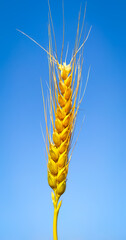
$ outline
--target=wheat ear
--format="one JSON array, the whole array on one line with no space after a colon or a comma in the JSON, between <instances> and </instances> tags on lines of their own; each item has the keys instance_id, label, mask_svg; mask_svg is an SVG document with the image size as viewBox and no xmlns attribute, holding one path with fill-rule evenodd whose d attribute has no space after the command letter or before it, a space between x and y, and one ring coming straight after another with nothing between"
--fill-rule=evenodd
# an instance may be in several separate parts
<instances>
[{"instance_id":1,"label":"wheat ear","mask_svg":"<svg viewBox=\"0 0 126 240\"><path fill-rule=\"evenodd\" d=\"M81 99L79 97L77 105L77 100L80 83L82 70L83 56L83 48L86 41L89 35L91 28L86 38L82 44L79 49L79 45L80 37L78 41L79 29L79 19L78 21L78 26L74 52L73 56L70 62L70 64L66 64L66 60L64 63L58 63L58 58L56 53L56 59L57 60L53 61L54 57L52 52L52 46L50 26L49 27L49 71L51 71L52 77L50 81L49 91L50 99L50 117L52 125L52 138L53 139L49 138L48 152L48 163L47 167L48 181L49 186L53 189L52 195L52 199L54 207L53 232L53 239L56 240L58 239L57 234L57 221L59 210L63 201L59 201L61 196L65 191L66 187L66 183L68 171L71 155L69 157L69 152L71 148L71 144L73 132L75 125L77 114L79 107L84 95L85 91L84 92ZM77 62L76 59L77 54L82 48L82 51ZM55 69L55 63L57 63L57 75ZM76 87L75 84L75 78L76 80ZM62 58L62 52L61 54L61 60ZM54 110L54 114L52 113ZM81 33L82 35L82 28Z\"/></svg>"},{"instance_id":2,"label":"wheat ear","mask_svg":"<svg viewBox=\"0 0 126 240\"><path fill-rule=\"evenodd\" d=\"M64 32L63 35L63 40L60 64L58 61L55 36L51 15L50 6L49 7L49 11L53 32L55 44L56 57L54 56L52 48L52 44L50 22L48 27L49 39L49 49L48 51L33 39L23 32L17 29L20 32L31 40L35 43L46 52L48 56L49 66L49 73L50 79L48 88L49 90L49 104L50 122L49 127L47 121L47 110L44 98L43 88L41 83L44 109L45 120L46 124L46 141L44 137L44 140L46 145L47 157L47 170L48 182L49 186L53 189L52 196L52 200L54 207L53 230L53 240L57 240L57 220L60 207L63 202L58 200L65 191L66 187L66 183L69 165L71 159L72 151L70 157L69 154L71 148L71 144L73 137L73 133L75 126L76 119L80 104L84 96L85 91L89 75L89 71L83 94L80 99L80 92L78 97L78 93L81 79L83 59L83 55L84 45L88 38L91 30L91 26L86 37L79 48L80 39L82 34L85 16L85 11L84 15L82 27L80 35L79 34L79 30L80 12L79 14L77 31L74 50L73 55L69 64L66 64L66 58L64 63L62 63L63 48L64 42ZM77 53L81 51L79 57L77 62ZM52 125L52 131L50 130ZM86 12L86 6L85 9Z\"/></svg>"}]
</instances>

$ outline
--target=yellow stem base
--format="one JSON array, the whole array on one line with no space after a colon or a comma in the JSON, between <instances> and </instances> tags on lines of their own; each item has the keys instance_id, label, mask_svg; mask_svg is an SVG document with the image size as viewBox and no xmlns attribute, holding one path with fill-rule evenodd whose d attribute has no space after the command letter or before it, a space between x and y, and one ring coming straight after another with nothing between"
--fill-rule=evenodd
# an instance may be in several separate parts
<instances>
[{"instance_id":1,"label":"yellow stem base","mask_svg":"<svg viewBox=\"0 0 126 240\"><path fill-rule=\"evenodd\" d=\"M61 206L62 202L61 200L58 204L59 197L53 195L55 194L52 192L52 199L54 207L54 211L53 226L53 240L58 240L57 231L57 222L59 210Z\"/></svg>"},{"instance_id":2,"label":"yellow stem base","mask_svg":"<svg viewBox=\"0 0 126 240\"><path fill-rule=\"evenodd\" d=\"M58 240L57 233L57 224L58 214L56 209L54 209L54 213L53 224L53 240Z\"/></svg>"}]
</instances>

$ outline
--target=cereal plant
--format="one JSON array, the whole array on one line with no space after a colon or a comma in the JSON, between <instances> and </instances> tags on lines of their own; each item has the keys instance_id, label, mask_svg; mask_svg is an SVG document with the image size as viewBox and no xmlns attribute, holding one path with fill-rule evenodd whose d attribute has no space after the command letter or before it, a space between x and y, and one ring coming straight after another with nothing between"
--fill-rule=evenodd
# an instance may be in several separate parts
<instances>
[{"instance_id":1,"label":"cereal plant","mask_svg":"<svg viewBox=\"0 0 126 240\"><path fill-rule=\"evenodd\" d=\"M63 28L63 39L61 55L60 60L58 59L56 43L55 35L54 30L50 8L49 5L49 23L48 28L49 42L49 46L48 51L33 39L23 32L19 30L20 32L29 38L34 42L47 53L49 65L49 83L47 86L49 94L48 100L46 103L45 101L42 83L41 83L43 102L45 120L46 128L46 137L43 136L45 143L47 155L47 173L48 183L52 190L52 200L54 208L53 229L53 239L56 240L58 239L57 232L57 221L59 210L62 204L61 195L65 192L66 188L66 183L71 157L75 146L78 139L78 136L72 147L73 135L78 111L81 103L84 96L88 80L90 68L88 72L85 87L81 95L81 82L83 59L83 54L85 42L87 41L91 28L90 28L80 47L80 42L83 30L84 22L85 18L86 6L85 8L82 25L81 29L79 29L80 13L79 13L77 30L74 49L72 55L71 60L68 65L66 62L67 55L63 62L64 36L64 25ZM55 44L55 56L52 45L51 29L52 27L53 36ZM48 119L47 112L47 105L49 110L49 121L46 120Z\"/></svg>"}]
</instances>

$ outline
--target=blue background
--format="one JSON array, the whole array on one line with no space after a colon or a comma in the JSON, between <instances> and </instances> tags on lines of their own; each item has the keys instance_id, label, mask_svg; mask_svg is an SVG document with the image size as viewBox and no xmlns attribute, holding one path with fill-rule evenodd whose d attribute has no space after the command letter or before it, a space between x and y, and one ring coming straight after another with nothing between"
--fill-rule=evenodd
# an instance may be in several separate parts
<instances>
[{"instance_id":1,"label":"blue background","mask_svg":"<svg viewBox=\"0 0 126 240\"><path fill-rule=\"evenodd\" d=\"M126 26L126 1L101 0L87 0L86 20L83 34L88 31L89 27L93 27L89 38L84 48L83 87L85 83L89 65L91 65L91 71L86 93L79 112L75 134L75 139L85 113L85 121L70 164L66 191L62 197L63 203L59 213L58 226L59 240L69 239L76 240L126 240L126 234ZM31 36L47 49L48 45L48 1L11 0L11 1L1 1L0 6L0 240L47 240L52 239L53 206L51 199L51 191L47 182L47 170L45 156L45 148L40 128L40 121L45 132L45 125L41 92L40 77L42 78L45 97L47 96L48 68L47 54L25 37L16 31L17 27ZM64 0L65 18L65 37L64 56L69 41L68 61L70 59L74 44L76 32L78 15L81 4L81 0L70 1ZM60 53L62 42L62 1L50 1L51 9L58 48ZM86 3L82 2L82 16ZM80 23L82 24L82 17Z\"/></svg>"}]
</instances>

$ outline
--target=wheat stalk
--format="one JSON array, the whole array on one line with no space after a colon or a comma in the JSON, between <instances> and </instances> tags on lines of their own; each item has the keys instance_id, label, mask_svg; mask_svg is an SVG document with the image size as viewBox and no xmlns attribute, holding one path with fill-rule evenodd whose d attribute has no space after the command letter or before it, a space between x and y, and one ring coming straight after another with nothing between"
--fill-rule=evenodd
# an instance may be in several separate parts
<instances>
[{"instance_id":1,"label":"wheat stalk","mask_svg":"<svg viewBox=\"0 0 126 240\"><path fill-rule=\"evenodd\" d=\"M71 142L76 120L78 109L79 111L80 104L84 96L85 91L87 84L87 82L84 91L80 100L80 93L79 98L77 106L76 106L81 77L83 60L83 50L84 44L88 38L91 28L87 36L87 37L79 48L78 47L82 32L82 28L78 41L79 30L79 26L80 14L79 15L78 26L77 31L77 35L75 43L75 47L73 56L69 64L66 64L66 60L62 64L62 52L61 55L61 63L58 62L57 52L55 60L53 55L50 25L49 26L49 73L51 70L51 76L49 89L50 101L50 119L52 127L52 140L49 136L49 128L47 131L47 136L49 143L49 145L46 144L46 148L48 148L48 162L47 166L48 178L48 182L49 186L53 189L52 195L52 199L54 207L53 232L53 239L56 240L58 239L57 234L57 221L59 210L61 206L62 200L60 202L59 199L65 191L66 187L66 183L69 165L72 153L69 157L69 152L71 148ZM78 61L76 58L77 54L82 48ZM45 115L46 127L48 128L46 112ZM55 69L55 62L57 67L57 75ZM51 22L52 21L51 12L50 13ZM88 71L87 81L88 81L89 73ZM75 84L75 79L76 81L76 87ZM44 94L43 99L44 101ZM84 16L85 19L85 13ZM54 37L55 40L55 34Z\"/></svg>"},{"instance_id":2,"label":"wheat stalk","mask_svg":"<svg viewBox=\"0 0 126 240\"><path fill-rule=\"evenodd\" d=\"M86 8L85 9L81 31L79 36L79 30L80 12L79 14L77 31L73 55L69 64L66 64L66 57L64 62L62 64L62 60L64 41L64 26L63 29L63 40L61 56L61 62L58 61L56 43L54 30L50 8L49 4L49 11L55 44L56 58L53 53L50 23L48 28L49 38L49 51L48 51L33 39L23 32L17 29L20 32L26 36L30 39L46 52L48 56L49 66L49 75L50 79L48 88L49 90L49 98L48 102L49 108L50 122L48 126L47 119L47 108L44 97L43 88L41 83L43 102L45 119L46 127L46 140L43 136L46 147L47 155L47 168L48 182L49 186L53 189L52 196L52 200L54 207L53 230L53 239L56 240L58 239L57 234L57 220L60 207L63 202L58 200L65 191L66 187L66 183L69 165L73 151L72 149L71 153L69 157L69 154L71 147L77 114L81 103L85 93L86 86L88 81L90 68L89 69L87 79L82 97L80 98L81 93L80 81L81 83L81 79L83 60L83 55L84 45L87 40L91 30L91 26L86 37L80 47L79 46L83 28L85 16ZM78 136L73 147L74 148L78 139ZM80 52L79 56L77 61L77 53ZM79 86L80 88L80 93L79 90Z\"/></svg>"}]
</instances>

